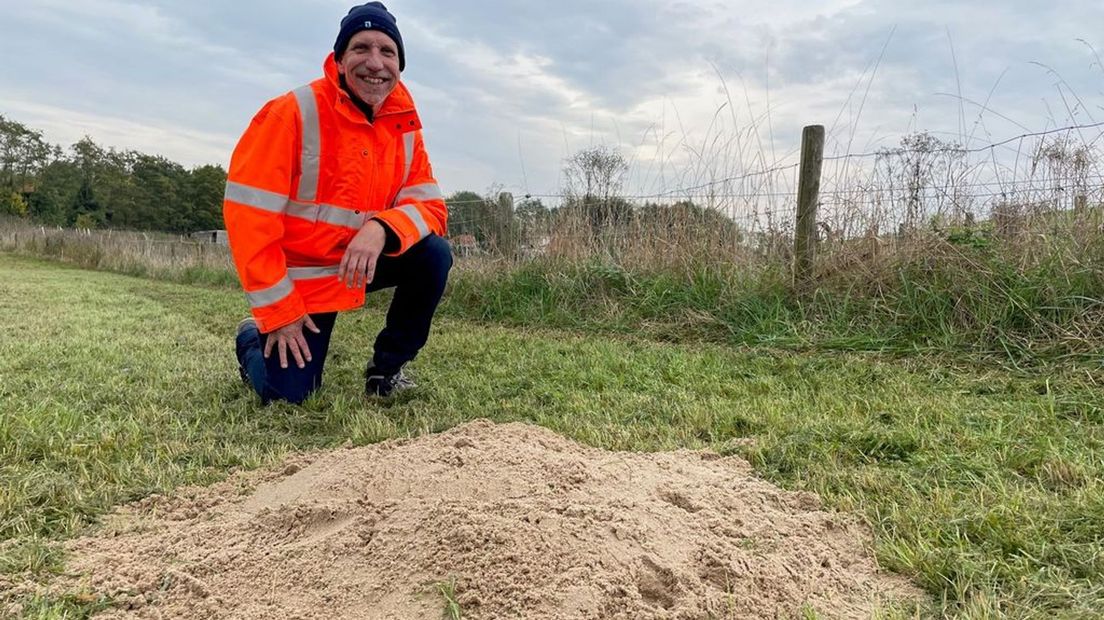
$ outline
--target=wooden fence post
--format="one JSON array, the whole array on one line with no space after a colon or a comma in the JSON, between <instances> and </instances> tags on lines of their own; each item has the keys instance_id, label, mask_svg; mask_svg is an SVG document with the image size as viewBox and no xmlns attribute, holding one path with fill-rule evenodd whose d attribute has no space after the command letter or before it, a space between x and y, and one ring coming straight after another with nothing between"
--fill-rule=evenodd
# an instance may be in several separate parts
<instances>
[{"instance_id":1,"label":"wooden fence post","mask_svg":"<svg viewBox=\"0 0 1104 620\"><path fill-rule=\"evenodd\" d=\"M499 246L498 250L501 255L511 259L516 258L517 250L517 243L513 228L514 199L512 193L506 192L501 192L498 197L499 214L496 228L498 237L497 241Z\"/></svg>"},{"instance_id":2,"label":"wooden fence post","mask_svg":"<svg viewBox=\"0 0 1104 620\"><path fill-rule=\"evenodd\" d=\"M808 292L814 285L813 270L817 236L817 211L822 169L825 134L825 128L821 125L804 127L802 142L802 152L799 177L794 245L793 282L795 290L800 293Z\"/></svg>"}]
</instances>

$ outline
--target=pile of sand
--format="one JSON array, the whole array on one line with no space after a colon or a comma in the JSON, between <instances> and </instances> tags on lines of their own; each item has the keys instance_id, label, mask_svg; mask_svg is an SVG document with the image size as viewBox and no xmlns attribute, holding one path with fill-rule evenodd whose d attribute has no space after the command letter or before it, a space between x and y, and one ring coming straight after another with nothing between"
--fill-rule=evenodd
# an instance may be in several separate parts
<instances>
[{"instance_id":1,"label":"pile of sand","mask_svg":"<svg viewBox=\"0 0 1104 620\"><path fill-rule=\"evenodd\" d=\"M68 589L78 584L121 601L99 618L186 618L391 619L441 618L446 603L438 584L455 580L455 594L465 618L620 619L793 618L809 608L828 618L868 618L885 600L916 596L900 579L880 573L868 551L868 534L848 518L822 511L814 495L786 492L753 477L746 462L706 452L648 454L614 453L588 448L537 427L476 421L437 435L291 458L276 470L239 475L210 488L190 489L175 498L153 497L119 510L98 535L72 542Z\"/></svg>"}]
</instances>

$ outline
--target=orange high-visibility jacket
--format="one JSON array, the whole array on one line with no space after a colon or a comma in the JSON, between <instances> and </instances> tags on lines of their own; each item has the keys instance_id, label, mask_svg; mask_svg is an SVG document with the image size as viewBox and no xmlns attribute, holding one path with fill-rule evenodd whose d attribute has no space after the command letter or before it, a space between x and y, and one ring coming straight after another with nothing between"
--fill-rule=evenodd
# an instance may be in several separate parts
<instances>
[{"instance_id":1,"label":"orange high-visibility jacket","mask_svg":"<svg viewBox=\"0 0 1104 620\"><path fill-rule=\"evenodd\" d=\"M370 123L340 86L336 64L331 53L324 63L325 76L267 103L257 114L235 148L230 165L223 210L232 255L253 314L261 331L266 333L292 323L307 313L342 311L362 306L366 291L347 288L337 277L338 266L351 238L372 217L394 232L400 242L396 256L430 234L445 235L448 211L431 169L421 134L421 124L409 92L400 81Z\"/></svg>"}]
</instances>

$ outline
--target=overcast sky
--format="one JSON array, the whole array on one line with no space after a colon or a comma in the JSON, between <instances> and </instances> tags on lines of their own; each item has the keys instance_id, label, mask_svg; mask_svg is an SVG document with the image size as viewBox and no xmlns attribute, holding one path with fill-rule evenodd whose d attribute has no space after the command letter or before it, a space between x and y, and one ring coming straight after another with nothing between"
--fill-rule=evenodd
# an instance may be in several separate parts
<instances>
[{"instance_id":1,"label":"overcast sky","mask_svg":"<svg viewBox=\"0 0 1104 620\"><path fill-rule=\"evenodd\" d=\"M389 2L405 41L407 68L403 75L420 109L431 160L443 191L485 190L495 184L521 194L555 193L561 187L564 157L595 144L616 147L633 163L630 184L635 191L664 191L696 180L794 160L802 125L820 123L830 128L829 152L843 153L894 145L907 132L926 129L945 139L978 145L1033 131L1104 120L1104 70L1094 49L1104 56L1104 1L1091 0L715 0L658 2L654 0L536 0L490 1L396 0ZM0 114L42 131L50 141L68 145L86 135L102 145L163 155L186 165L227 164L236 139L262 103L316 77L350 3L331 0L266 1L244 0L0 0Z\"/></svg>"}]
</instances>

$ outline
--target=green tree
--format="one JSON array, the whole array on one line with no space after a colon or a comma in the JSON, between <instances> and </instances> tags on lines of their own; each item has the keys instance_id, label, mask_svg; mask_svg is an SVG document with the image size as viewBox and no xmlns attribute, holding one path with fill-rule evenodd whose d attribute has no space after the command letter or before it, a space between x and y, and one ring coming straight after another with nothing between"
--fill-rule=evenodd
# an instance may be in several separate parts
<instances>
[{"instance_id":1,"label":"green tree","mask_svg":"<svg viewBox=\"0 0 1104 620\"><path fill-rule=\"evenodd\" d=\"M18 192L0 189L0 214L10 215L20 217L26 217L28 213L28 207L24 199Z\"/></svg>"},{"instance_id":2,"label":"green tree","mask_svg":"<svg viewBox=\"0 0 1104 620\"><path fill-rule=\"evenodd\" d=\"M102 147L86 136L66 150L46 142L41 133L0 115L0 212L22 214L45 224L161 230L179 232L222 227L221 206L226 174L220 166L201 166L190 171L166 158Z\"/></svg>"},{"instance_id":3,"label":"green tree","mask_svg":"<svg viewBox=\"0 0 1104 620\"><path fill-rule=\"evenodd\" d=\"M219 229L224 228L222 213L222 206L227 174L221 166L211 165L205 165L194 169L188 174L186 196L191 208L191 219L187 228L188 231Z\"/></svg>"},{"instance_id":4,"label":"green tree","mask_svg":"<svg viewBox=\"0 0 1104 620\"><path fill-rule=\"evenodd\" d=\"M699 206L688 199L668 205L648 202L636 210L634 215L642 230L650 231L655 234L676 230L690 238L707 238L733 240L741 240L744 233L734 221L716 209Z\"/></svg>"},{"instance_id":5,"label":"green tree","mask_svg":"<svg viewBox=\"0 0 1104 620\"><path fill-rule=\"evenodd\" d=\"M132 171L133 162L138 154L132 151L117 151L109 148L95 165L93 190L97 198L104 206L105 223L112 228L140 228L142 206L139 200L137 189L134 185Z\"/></svg>"},{"instance_id":6,"label":"green tree","mask_svg":"<svg viewBox=\"0 0 1104 620\"><path fill-rule=\"evenodd\" d=\"M185 197L187 172L178 164L162 157L138 154L135 159L132 172L139 204L141 205L139 228L180 232L188 231L191 220L190 205Z\"/></svg>"},{"instance_id":7,"label":"green tree","mask_svg":"<svg viewBox=\"0 0 1104 620\"><path fill-rule=\"evenodd\" d=\"M81 185L80 171L73 162L62 158L59 152L57 157L42 170L38 177L35 190L27 196L28 212L32 218L44 224L60 226L71 224L70 206Z\"/></svg>"},{"instance_id":8,"label":"green tree","mask_svg":"<svg viewBox=\"0 0 1104 620\"><path fill-rule=\"evenodd\" d=\"M103 208L96 199L90 181L83 178L77 192L73 197L70 203L68 224L80 228L101 228L107 220Z\"/></svg>"},{"instance_id":9,"label":"green tree","mask_svg":"<svg viewBox=\"0 0 1104 620\"><path fill-rule=\"evenodd\" d=\"M520 236L512 207L502 194L491 189L491 194L497 194L496 198L485 197L470 191L460 191L445 199L449 209L449 236L455 238L470 234L475 239L481 249L503 255L512 255L518 251Z\"/></svg>"},{"instance_id":10,"label":"green tree","mask_svg":"<svg viewBox=\"0 0 1104 620\"><path fill-rule=\"evenodd\" d=\"M446 198L449 215L449 234L453 237L458 237L464 235L472 235L482 244L480 226L481 222L487 217L488 210L483 197L473 191L459 191Z\"/></svg>"},{"instance_id":11,"label":"green tree","mask_svg":"<svg viewBox=\"0 0 1104 620\"><path fill-rule=\"evenodd\" d=\"M9 120L0 115L0 190L7 189L23 194L32 191L34 178L47 164L53 147L45 141L41 133L30 129L17 122Z\"/></svg>"},{"instance_id":12,"label":"green tree","mask_svg":"<svg viewBox=\"0 0 1104 620\"><path fill-rule=\"evenodd\" d=\"M72 146L73 160L80 174L80 184L75 195L70 198L66 224L74 225L79 217L85 228L100 228L109 220L108 214L100 201L96 199L94 184L99 180L105 153L90 137L86 136Z\"/></svg>"},{"instance_id":13,"label":"green tree","mask_svg":"<svg viewBox=\"0 0 1104 620\"><path fill-rule=\"evenodd\" d=\"M552 212L539 198L526 198L517 203L515 211L515 216L523 230L531 230L546 227L551 220Z\"/></svg>"}]
</instances>

